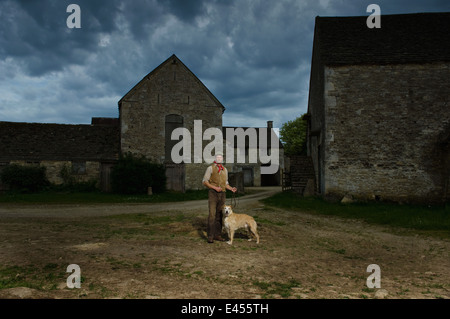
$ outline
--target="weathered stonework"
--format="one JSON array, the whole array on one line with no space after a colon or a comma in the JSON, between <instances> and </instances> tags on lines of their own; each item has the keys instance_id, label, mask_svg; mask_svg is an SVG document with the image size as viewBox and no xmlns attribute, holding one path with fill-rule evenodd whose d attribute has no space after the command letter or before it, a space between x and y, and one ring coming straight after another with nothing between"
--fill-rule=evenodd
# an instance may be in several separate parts
<instances>
[{"instance_id":1,"label":"weathered stonework","mask_svg":"<svg viewBox=\"0 0 450 319\"><path fill-rule=\"evenodd\" d=\"M0 173L8 164L31 165L38 165L46 167L47 178L51 183L60 184L64 182L60 175L62 169L66 166L69 179L73 182L89 182L95 180L99 188L104 191L109 191L109 168L118 160L119 152L119 134L118 119L110 118L93 118L91 125L78 125L31 123L0 122ZM0 191L7 189L9 185L4 185L0 180ZM78 169L71 169L73 164Z\"/></svg>"},{"instance_id":2,"label":"weathered stonework","mask_svg":"<svg viewBox=\"0 0 450 319\"><path fill-rule=\"evenodd\" d=\"M403 202L444 202L450 200L450 68L449 43L442 43L442 37L437 30L447 32L450 27L450 13L422 14L385 16L382 29L374 31L365 27L365 17L321 18L316 19L308 111L308 154L313 160L319 193L327 197L341 198L348 195L356 199L383 200Z\"/></svg>"},{"instance_id":3,"label":"weathered stonework","mask_svg":"<svg viewBox=\"0 0 450 319\"><path fill-rule=\"evenodd\" d=\"M366 198L389 199L403 201L415 201L421 198L438 199L442 198L445 185L442 163L435 161L436 151L440 135L450 128L450 113L448 109L448 86L443 85L448 82L450 74L450 63L436 63L435 64L405 65L325 67L325 112L326 122L324 147L327 151L324 159L325 193L345 195L347 193Z\"/></svg>"},{"instance_id":4,"label":"weathered stonework","mask_svg":"<svg viewBox=\"0 0 450 319\"><path fill-rule=\"evenodd\" d=\"M182 117L182 127L188 129L191 134L191 149L193 154L194 146L194 120L201 120L203 129L212 127L222 130L222 115L224 107L197 78L176 56L172 56L148 75L119 101L121 133L121 151L125 153L129 152L141 155L157 163L171 163L171 158L167 156L166 147L170 146L169 141L171 137L166 135L166 115L178 115ZM198 189L203 187L201 179L206 168L205 164L187 163L185 167L185 189ZM203 146L207 145L210 141L204 141ZM192 153L191 158L194 163L194 157Z\"/></svg>"},{"instance_id":5,"label":"weathered stonework","mask_svg":"<svg viewBox=\"0 0 450 319\"><path fill-rule=\"evenodd\" d=\"M38 164L31 164L24 161L12 161L8 164L15 164L24 166L31 165L37 165L42 166L46 168L46 177L52 184L59 185L63 184L65 182L61 176L61 171L65 168L67 168L73 181L77 183L83 182L96 181L99 187L98 183L100 180L100 169L101 165L99 162L85 161L85 172L81 174L76 174L72 173L72 161L56 161L45 160L38 162Z\"/></svg>"}]
</instances>

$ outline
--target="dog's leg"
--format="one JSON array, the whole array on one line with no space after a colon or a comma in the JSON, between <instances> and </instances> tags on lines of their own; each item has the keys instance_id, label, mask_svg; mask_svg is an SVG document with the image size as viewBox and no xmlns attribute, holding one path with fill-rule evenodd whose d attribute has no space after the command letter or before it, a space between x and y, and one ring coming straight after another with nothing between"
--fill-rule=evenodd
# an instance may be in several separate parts
<instances>
[{"instance_id":1,"label":"dog's leg","mask_svg":"<svg viewBox=\"0 0 450 319\"><path fill-rule=\"evenodd\" d=\"M229 227L226 228L228 237L229 241L231 237L231 232Z\"/></svg>"},{"instance_id":2,"label":"dog's leg","mask_svg":"<svg viewBox=\"0 0 450 319\"><path fill-rule=\"evenodd\" d=\"M250 228L250 229L252 233L256 238L256 242L258 245L260 241L258 232L257 231L257 224L255 223L253 223L251 227Z\"/></svg>"},{"instance_id":3,"label":"dog's leg","mask_svg":"<svg viewBox=\"0 0 450 319\"><path fill-rule=\"evenodd\" d=\"M245 229L247 233L248 239L249 237L248 241L251 241L252 240L252 236L251 227L250 228L249 224L246 223L245 225Z\"/></svg>"},{"instance_id":4,"label":"dog's leg","mask_svg":"<svg viewBox=\"0 0 450 319\"><path fill-rule=\"evenodd\" d=\"M256 230L255 231L255 235L257 240L256 243L259 244L260 243L260 239L258 234Z\"/></svg>"},{"instance_id":5,"label":"dog's leg","mask_svg":"<svg viewBox=\"0 0 450 319\"><path fill-rule=\"evenodd\" d=\"M227 243L231 245L232 245L233 240L234 236L234 230L231 230L230 228L229 235L229 241Z\"/></svg>"}]
</instances>

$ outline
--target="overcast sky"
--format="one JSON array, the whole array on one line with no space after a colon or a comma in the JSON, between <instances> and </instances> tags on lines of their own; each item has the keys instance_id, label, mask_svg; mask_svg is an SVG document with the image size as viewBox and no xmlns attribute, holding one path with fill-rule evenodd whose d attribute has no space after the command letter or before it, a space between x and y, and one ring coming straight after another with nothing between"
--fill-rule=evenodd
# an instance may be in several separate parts
<instances>
[{"instance_id":1,"label":"overcast sky","mask_svg":"<svg viewBox=\"0 0 450 319\"><path fill-rule=\"evenodd\" d=\"M379 4L382 14L429 12L450 12L450 0L263 0L58 0L34 0L12 1L0 0L0 121L89 124L92 117L118 117L117 101L148 73L174 53L178 56L226 107L223 119L223 126L265 126L268 120L273 120L275 128L305 113L307 105L314 24L315 16L368 16L367 6L372 3ZM70 14L65 11L71 2L81 7L81 28L68 29L66 22Z\"/></svg>"}]
</instances>

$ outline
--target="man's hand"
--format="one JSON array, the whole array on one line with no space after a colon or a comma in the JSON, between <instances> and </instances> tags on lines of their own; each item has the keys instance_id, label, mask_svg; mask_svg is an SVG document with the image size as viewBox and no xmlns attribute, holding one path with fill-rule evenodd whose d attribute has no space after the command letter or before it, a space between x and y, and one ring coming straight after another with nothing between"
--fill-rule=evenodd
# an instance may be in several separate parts
<instances>
[{"instance_id":1,"label":"man's hand","mask_svg":"<svg viewBox=\"0 0 450 319\"><path fill-rule=\"evenodd\" d=\"M214 190L217 192L222 192L222 188L220 187L214 187Z\"/></svg>"}]
</instances>

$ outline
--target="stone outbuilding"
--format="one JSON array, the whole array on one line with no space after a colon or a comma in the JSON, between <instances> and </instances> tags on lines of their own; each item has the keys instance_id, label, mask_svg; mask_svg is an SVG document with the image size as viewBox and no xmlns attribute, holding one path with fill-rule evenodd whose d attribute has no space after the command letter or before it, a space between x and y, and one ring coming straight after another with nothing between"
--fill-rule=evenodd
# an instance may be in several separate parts
<instances>
[{"instance_id":1,"label":"stone outbuilding","mask_svg":"<svg viewBox=\"0 0 450 319\"><path fill-rule=\"evenodd\" d=\"M450 83L450 13L422 13L424 14L381 15L381 28L368 28L366 24L367 17L317 17L315 24L308 109L308 151L313 160L316 176L317 192L327 197L342 197L347 194L357 198L406 202L439 202L448 201L450 197Z\"/></svg>"},{"instance_id":2,"label":"stone outbuilding","mask_svg":"<svg viewBox=\"0 0 450 319\"><path fill-rule=\"evenodd\" d=\"M0 122L0 171L9 164L45 166L48 180L55 184L63 184L62 170L67 170L74 181L79 182L95 181L100 189L110 191L110 170L119 157L119 127L117 118L92 118L92 125L78 125L6 122ZM7 184L3 186L0 179L0 190L7 189Z\"/></svg>"},{"instance_id":3,"label":"stone outbuilding","mask_svg":"<svg viewBox=\"0 0 450 319\"><path fill-rule=\"evenodd\" d=\"M202 178L208 165L202 151L212 141L203 139L204 130L214 127L221 135L221 143L225 153L226 137L222 132L222 118L225 108L221 103L197 77L177 56L172 55L141 80L118 101L119 118L92 118L92 125L76 125L0 122L0 170L8 164L35 165L46 166L48 178L52 183L58 184L62 183L61 170L67 167L78 182L97 180L99 188L104 191L110 191L110 171L119 158L120 154L131 153L138 156L143 156L156 163L165 164L168 189L179 191L191 189L203 189ZM253 179L251 186L280 184L279 172L261 178L261 162L245 165L231 165L229 172L234 181L245 173ZM182 163L173 160L172 151L179 142L180 136L172 137L173 131L178 128L186 130L189 134L191 149L190 160ZM282 144L279 145L281 157L279 161L283 166ZM195 149L200 149L200 158L196 157ZM199 136L202 141L196 145L194 141ZM271 120L268 132L272 130Z\"/></svg>"},{"instance_id":4,"label":"stone outbuilding","mask_svg":"<svg viewBox=\"0 0 450 319\"><path fill-rule=\"evenodd\" d=\"M228 145L232 144L234 149L233 151L234 157L233 163L226 163L232 173L242 174L242 182L244 186L280 186L282 182L282 173L286 168L284 152L283 146L280 140L276 138L276 145L272 145L272 134L276 134L273 125L273 121L267 121L267 127L223 127L223 132L225 156L228 155L226 150ZM274 163L261 164L260 153L260 149L264 150L261 140L264 133L267 146L267 154L272 153L272 147L277 147L278 157L278 164L279 168L275 174L261 174L261 168L265 166L269 166ZM241 151L238 139L235 135L238 130L242 130L246 136L240 138L245 146L243 150L245 160L243 164L239 162L238 155ZM254 143L250 142L251 137L255 139ZM233 134L228 135L229 132L233 132ZM251 133L255 133L253 137ZM274 155L271 160L275 158Z\"/></svg>"},{"instance_id":5,"label":"stone outbuilding","mask_svg":"<svg viewBox=\"0 0 450 319\"><path fill-rule=\"evenodd\" d=\"M192 145L194 137L194 120L201 121L203 130L210 127L222 129L222 114L226 109L201 81L182 62L177 56L173 55L146 76L119 100L120 142L120 148L122 153L130 152L137 155L142 155L155 162L165 164L168 188L180 191L204 188L201 181L206 168L206 164L195 162L194 158L190 158L192 163L174 163L171 156L172 149L179 141L170 139L172 131L177 128L185 128L190 132Z\"/></svg>"}]
</instances>

